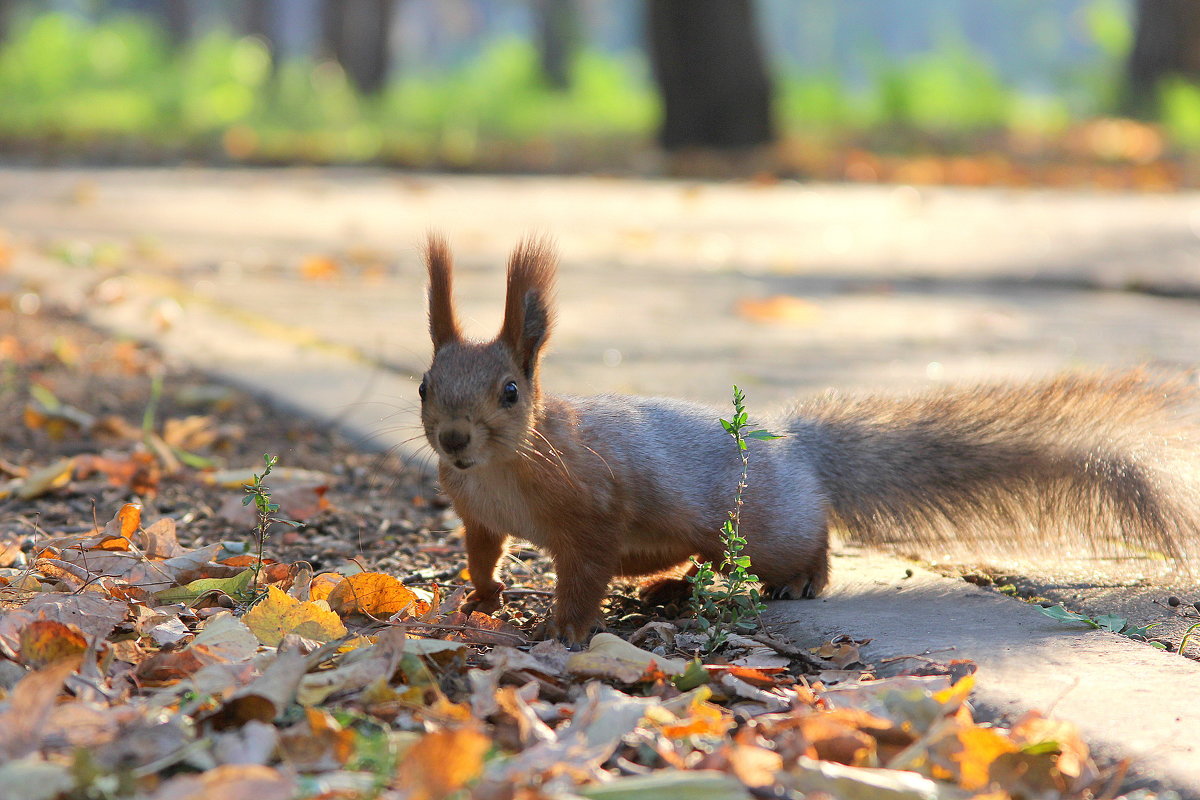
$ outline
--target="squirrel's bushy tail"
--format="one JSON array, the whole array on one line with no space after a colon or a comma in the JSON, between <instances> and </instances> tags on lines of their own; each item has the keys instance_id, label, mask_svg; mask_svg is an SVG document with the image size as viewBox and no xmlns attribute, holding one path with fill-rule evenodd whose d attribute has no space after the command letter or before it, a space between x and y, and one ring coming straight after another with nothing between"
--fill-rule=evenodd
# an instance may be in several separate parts
<instances>
[{"instance_id":1,"label":"squirrel's bushy tail","mask_svg":"<svg viewBox=\"0 0 1200 800\"><path fill-rule=\"evenodd\" d=\"M829 497L831 523L856 542L893 545L990 544L1012 551L1052 551L1066 556L1076 544L1091 554L1149 552L1181 561L1200 548L1200 390L1183 379L1159 378L1139 372L1109 376L1070 376L1024 386L986 386L897 398L823 396L798 406L789 424L795 445L805 448Z\"/></svg>"}]
</instances>

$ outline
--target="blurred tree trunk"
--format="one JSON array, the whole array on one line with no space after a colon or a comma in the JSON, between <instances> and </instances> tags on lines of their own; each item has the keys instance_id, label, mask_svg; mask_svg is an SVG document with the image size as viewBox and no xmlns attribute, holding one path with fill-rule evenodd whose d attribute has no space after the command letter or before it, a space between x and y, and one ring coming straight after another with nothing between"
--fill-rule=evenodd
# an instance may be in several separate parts
<instances>
[{"instance_id":1,"label":"blurred tree trunk","mask_svg":"<svg viewBox=\"0 0 1200 800\"><path fill-rule=\"evenodd\" d=\"M187 42L192 32L192 15L189 0L162 0L156 5L159 14L162 26L172 44L178 46Z\"/></svg>"},{"instance_id":2,"label":"blurred tree trunk","mask_svg":"<svg viewBox=\"0 0 1200 800\"><path fill-rule=\"evenodd\" d=\"M274 0L242 0L240 27L244 35L258 38L265 44L271 56L271 68L273 72L276 68L277 56L276 36L277 32L275 15L283 13Z\"/></svg>"},{"instance_id":3,"label":"blurred tree trunk","mask_svg":"<svg viewBox=\"0 0 1200 800\"><path fill-rule=\"evenodd\" d=\"M720 149L746 149L769 143L774 138L770 110L771 90L751 0L648 0L648 33L651 60L663 102L664 116L659 135L660 144L669 151L692 147Z\"/></svg>"},{"instance_id":4,"label":"blurred tree trunk","mask_svg":"<svg viewBox=\"0 0 1200 800\"><path fill-rule=\"evenodd\" d=\"M275 4L270 0L241 0L241 29L247 36L257 36L268 42L272 40L273 27L272 18L272 12Z\"/></svg>"},{"instance_id":5,"label":"blurred tree trunk","mask_svg":"<svg viewBox=\"0 0 1200 800\"><path fill-rule=\"evenodd\" d=\"M1144 114L1153 112L1157 103L1157 87L1161 79L1170 76L1179 76L1195 80L1200 78L1200 4L1195 0L1138 0L1134 43L1128 63L1128 76L1129 90L1126 110L1135 113Z\"/></svg>"},{"instance_id":6,"label":"blurred tree trunk","mask_svg":"<svg viewBox=\"0 0 1200 800\"><path fill-rule=\"evenodd\" d=\"M534 0L537 19L537 31L542 73L547 85L556 90L565 90L569 87L570 75L570 63L578 41L579 27L579 14L574 0Z\"/></svg>"},{"instance_id":7,"label":"blurred tree trunk","mask_svg":"<svg viewBox=\"0 0 1200 800\"><path fill-rule=\"evenodd\" d=\"M15 0L0 0L0 43L4 42L8 39L12 22L12 16Z\"/></svg>"},{"instance_id":8,"label":"blurred tree trunk","mask_svg":"<svg viewBox=\"0 0 1200 800\"><path fill-rule=\"evenodd\" d=\"M377 92L383 88L387 80L390 64L390 34L394 12L394 0L325 0L323 7L323 33L326 49L342 66L350 79L359 90L368 94Z\"/></svg>"}]
</instances>

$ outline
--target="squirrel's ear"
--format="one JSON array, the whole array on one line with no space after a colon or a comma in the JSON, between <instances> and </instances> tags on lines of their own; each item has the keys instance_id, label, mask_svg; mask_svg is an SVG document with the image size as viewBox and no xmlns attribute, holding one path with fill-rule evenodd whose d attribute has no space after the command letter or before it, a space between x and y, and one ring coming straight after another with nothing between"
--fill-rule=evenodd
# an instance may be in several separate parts
<instances>
[{"instance_id":1,"label":"squirrel's ear","mask_svg":"<svg viewBox=\"0 0 1200 800\"><path fill-rule=\"evenodd\" d=\"M548 338L553 321L551 302L557 259L551 244L546 238L531 238L521 241L511 254L509 261L504 321L498 338L508 346L526 378L532 379L541 352Z\"/></svg>"},{"instance_id":2,"label":"squirrel's ear","mask_svg":"<svg viewBox=\"0 0 1200 800\"><path fill-rule=\"evenodd\" d=\"M428 300L429 312L429 329L435 351L447 343L460 340L462 337L454 306L452 294L452 259L448 245L441 235L430 232L424 250L429 278Z\"/></svg>"}]
</instances>

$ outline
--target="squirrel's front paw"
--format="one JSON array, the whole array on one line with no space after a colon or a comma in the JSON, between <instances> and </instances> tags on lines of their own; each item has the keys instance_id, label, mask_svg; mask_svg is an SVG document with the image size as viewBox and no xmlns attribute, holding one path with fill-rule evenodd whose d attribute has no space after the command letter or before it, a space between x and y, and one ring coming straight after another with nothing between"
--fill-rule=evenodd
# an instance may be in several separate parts
<instances>
[{"instance_id":1,"label":"squirrel's front paw","mask_svg":"<svg viewBox=\"0 0 1200 800\"><path fill-rule=\"evenodd\" d=\"M546 619L533 631L532 638L536 640L558 639L572 651L582 650L592 631L598 626L585 623L581 624L564 624L551 617Z\"/></svg>"},{"instance_id":2,"label":"squirrel's front paw","mask_svg":"<svg viewBox=\"0 0 1200 800\"><path fill-rule=\"evenodd\" d=\"M493 614L500 609L502 602L501 592L506 588L504 584L497 582L486 590L477 587L466 597L461 607L462 612L468 614L475 611L489 615Z\"/></svg>"}]
</instances>

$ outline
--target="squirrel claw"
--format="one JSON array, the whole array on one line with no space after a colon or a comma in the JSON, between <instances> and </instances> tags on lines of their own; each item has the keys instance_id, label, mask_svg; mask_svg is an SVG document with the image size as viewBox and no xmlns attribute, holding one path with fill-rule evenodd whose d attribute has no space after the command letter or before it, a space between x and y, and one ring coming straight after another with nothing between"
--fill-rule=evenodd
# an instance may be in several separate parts
<instances>
[{"instance_id":1,"label":"squirrel claw","mask_svg":"<svg viewBox=\"0 0 1200 800\"><path fill-rule=\"evenodd\" d=\"M460 608L463 613L468 614L476 611L489 615L493 614L500 609L502 602L502 593L506 587L503 583L496 583L490 591L482 592L478 587L468 594Z\"/></svg>"},{"instance_id":2,"label":"squirrel claw","mask_svg":"<svg viewBox=\"0 0 1200 800\"><path fill-rule=\"evenodd\" d=\"M576 652L584 649L587 632L569 632L562 630L557 622L552 618L548 618L536 627L531 637L536 641L557 640L566 646L569 651Z\"/></svg>"}]
</instances>

